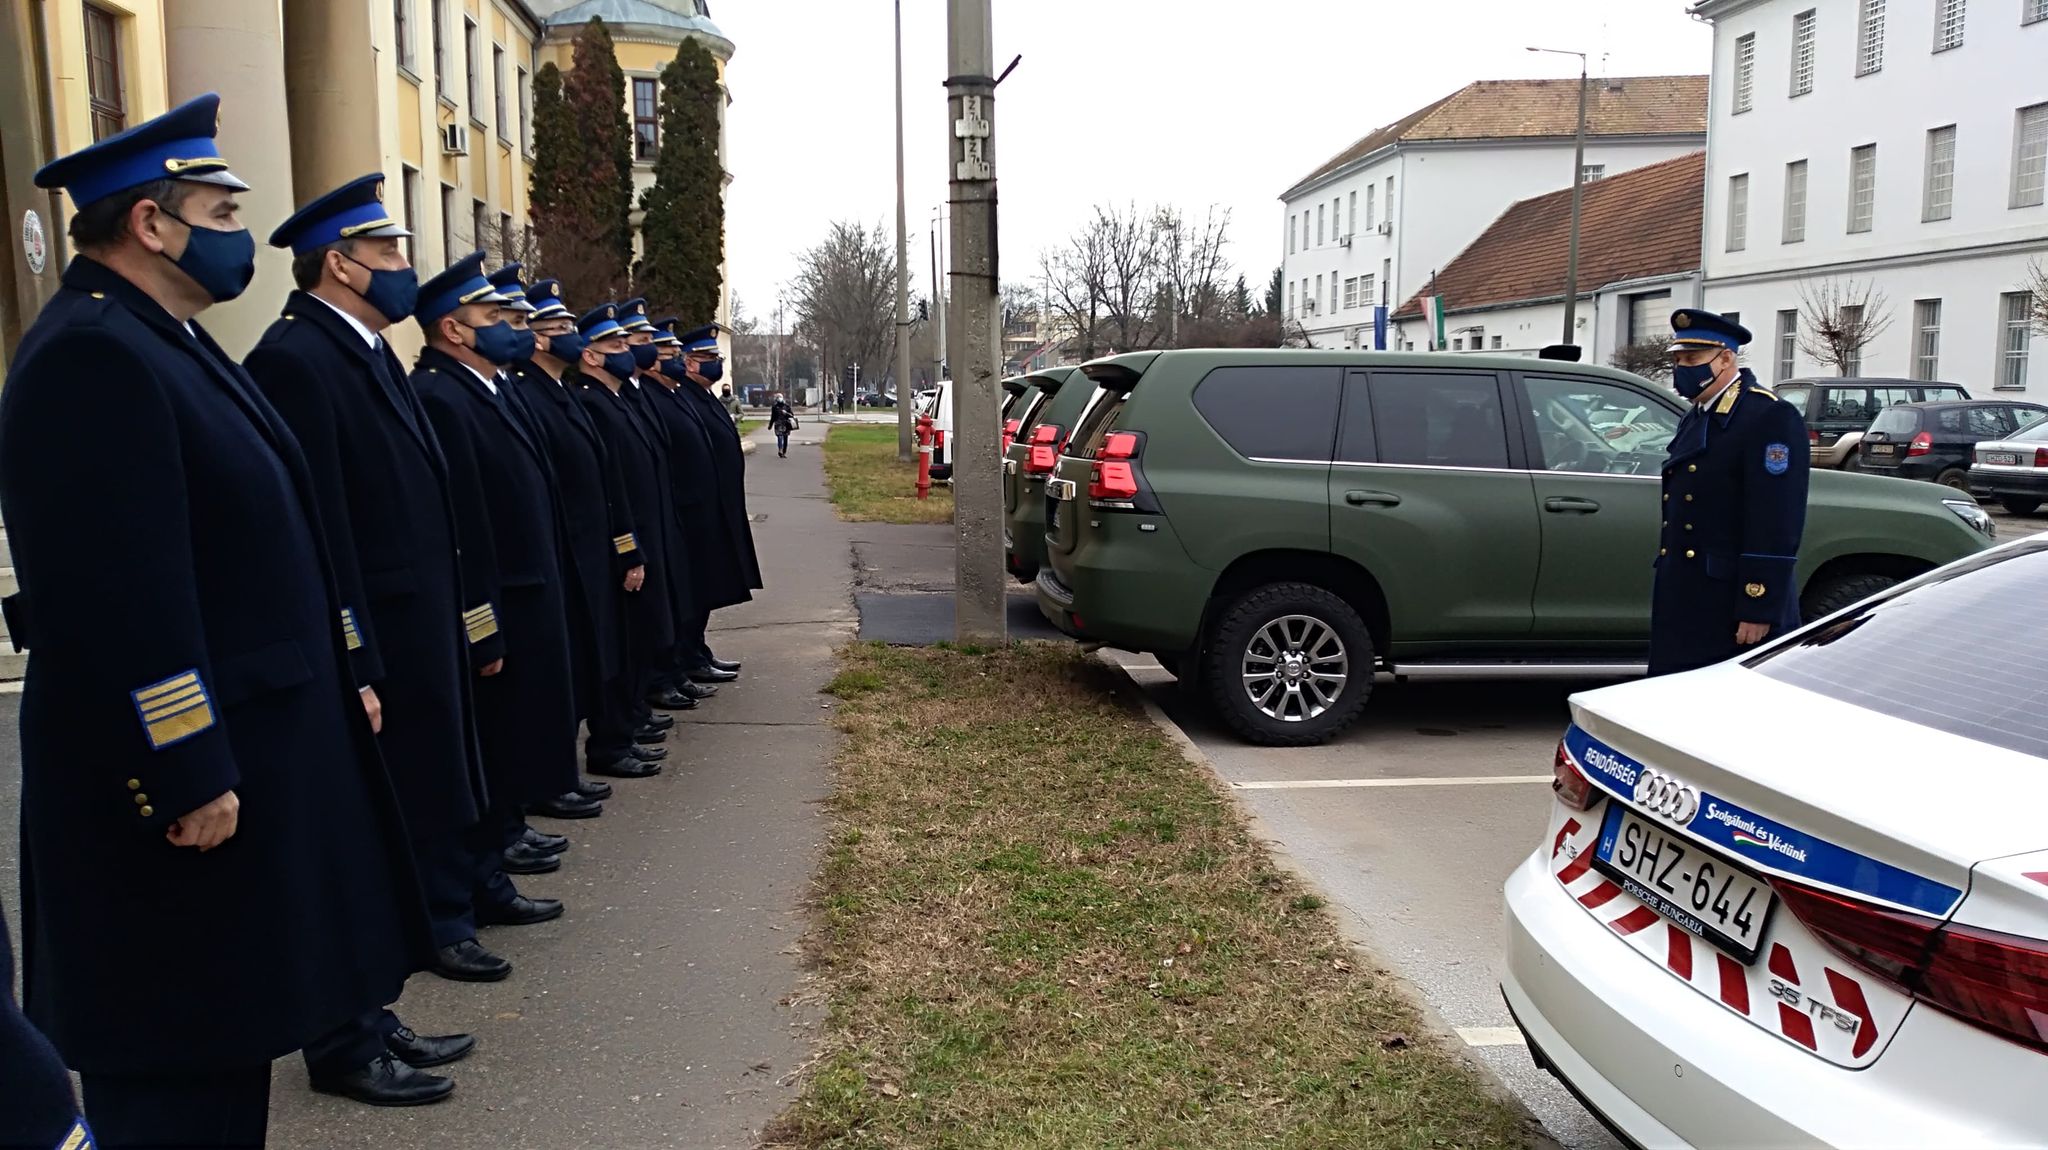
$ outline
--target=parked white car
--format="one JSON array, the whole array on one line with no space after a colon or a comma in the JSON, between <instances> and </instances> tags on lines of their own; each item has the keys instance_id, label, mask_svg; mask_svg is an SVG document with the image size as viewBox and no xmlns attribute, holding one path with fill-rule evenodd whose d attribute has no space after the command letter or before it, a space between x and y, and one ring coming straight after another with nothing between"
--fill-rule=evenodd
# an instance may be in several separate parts
<instances>
[{"instance_id":1,"label":"parked white car","mask_svg":"<svg viewBox=\"0 0 2048 1150\"><path fill-rule=\"evenodd\" d=\"M1536 1058L1622 1135L1645 1147L2040 1147L2048 1138L2048 670L2048 541L2023 540L1945 567L1813 624L1743 660L1578 695L1555 759L1554 801L1539 849L1507 880L1505 997Z\"/></svg>"}]
</instances>

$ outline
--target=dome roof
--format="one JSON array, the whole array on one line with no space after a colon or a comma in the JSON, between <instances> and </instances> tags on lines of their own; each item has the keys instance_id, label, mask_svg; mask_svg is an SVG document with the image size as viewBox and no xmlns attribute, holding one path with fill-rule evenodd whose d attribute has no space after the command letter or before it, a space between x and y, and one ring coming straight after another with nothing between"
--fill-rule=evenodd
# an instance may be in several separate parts
<instances>
[{"instance_id":1,"label":"dome roof","mask_svg":"<svg viewBox=\"0 0 2048 1150\"><path fill-rule=\"evenodd\" d=\"M697 33L715 42L714 52L729 59L734 46L710 19L708 0L579 0L546 17L545 22L550 30L574 30L594 17L616 26L636 26L640 30L673 32L678 42L685 33Z\"/></svg>"}]
</instances>

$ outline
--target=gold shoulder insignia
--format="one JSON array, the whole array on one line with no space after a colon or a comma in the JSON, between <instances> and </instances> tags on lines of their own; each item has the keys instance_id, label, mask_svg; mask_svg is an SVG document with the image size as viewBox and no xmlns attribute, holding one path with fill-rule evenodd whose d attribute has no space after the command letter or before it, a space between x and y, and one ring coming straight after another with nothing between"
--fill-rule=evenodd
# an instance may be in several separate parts
<instances>
[{"instance_id":1,"label":"gold shoulder insignia","mask_svg":"<svg viewBox=\"0 0 2048 1150\"><path fill-rule=\"evenodd\" d=\"M93 1150L93 1145L90 1133L82 1120L76 1122L62 1143L58 1146L57 1150Z\"/></svg>"},{"instance_id":2,"label":"gold shoulder insignia","mask_svg":"<svg viewBox=\"0 0 2048 1150\"><path fill-rule=\"evenodd\" d=\"M152 749L162 749L211 728L215 721L210 699L196 669L191 669L131 692L131 697Z\"/></svg>"},{"instance_id":3,"label":"gold shoulder insignia","mask_svg":"<svg viewBox=\"0 0 2048 1150\"><path fill-rule=\"evenodd\" d=\"M1726 415L1732 410L1742 389L1740 384L1728 386L1714 408L1716 414Z\"/></svg>"}]
</instances>

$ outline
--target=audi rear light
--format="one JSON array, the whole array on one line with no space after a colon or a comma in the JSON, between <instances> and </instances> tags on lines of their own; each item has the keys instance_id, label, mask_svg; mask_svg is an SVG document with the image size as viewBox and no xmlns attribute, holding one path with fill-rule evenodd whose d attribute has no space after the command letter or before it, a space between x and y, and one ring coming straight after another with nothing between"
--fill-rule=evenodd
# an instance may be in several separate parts
<instances>
[{"instance_id":1,"label":"audi rear light","mask_svg":"<svg viewBox=\"0 0 2048 1150\"><path fill-rule=\"evenodd\" d=\"M1820 433L1815 429L1809 429L1809 444L1817 447L1821 441Z\"/></svg>"},{"instance_id":2,"label":"audi rear light","mask_svg":"<svg viewBox=\"0 0 2048 1150\"><path fill-rule=\"evenodd\" d=\"M1141 491L1137 480L1136 461L1140 451L1140 436L1130 432L1116 432L1105 437L1092 464L1089 494L1091 501L1128 502L1136 499Z\"/></svg>"},{"instance_id":3,"label":"audi rear light","mask_svg":"<svg viewBox=\"0 0 2048 1150\"><path fill-rule=\"evenodd\" d=\"M1555 749L1552 790L1559 802L1575 810L1584 811L1593 806L1599 796L1593 784L1581 771L1562 740Z\"/></svg>"},{"instance_id":4,"label":"audi rear light","mask_svg":"<svg viewBox=\"0 0 2048 1150\"><path fill-rule=\"evenodd\" d=\"M1932 449L1932 439L1930 433L1923 431L1916 434L1910 442L1906 455L1910 457L1928 454Z\"/></svg>"},{"instance_id":5,"label":"audi rear light","mask_svg":"<svg viewBox=\"0 0 2048 1150\"><path fill-rule=\"evenodd\" d=\"M2033 467L2040 468L2048 467L2048 447L2036 448L2034 456Z\"/></svg>"},{"instance_id":6,"label":"audi rear light","mask_svg":"<svg viewBox=\"0 0 2048 1150\"><path fill-rule=\"evenodd\" d=\"M2012 935L1877 906L1775 877L1772 882L1788 909L1807 929L1853 962L1931 1006L1978 1027L2038 1051L2048 1054L2048 941Z\"/></svg>"},{"instance_id":7,"label":"audi rear light","mask_svg":"<svg viewBox=\"0 0 2048 1150\"><path fill-rule=\"evenodd\" d=\"M1024 469L1027 474L1047 474L1054 470L1063 442L1063 429L1057 424L1040 424L1032 429L1029 440L1030 446Z\"/></svg>"}]
</instances>

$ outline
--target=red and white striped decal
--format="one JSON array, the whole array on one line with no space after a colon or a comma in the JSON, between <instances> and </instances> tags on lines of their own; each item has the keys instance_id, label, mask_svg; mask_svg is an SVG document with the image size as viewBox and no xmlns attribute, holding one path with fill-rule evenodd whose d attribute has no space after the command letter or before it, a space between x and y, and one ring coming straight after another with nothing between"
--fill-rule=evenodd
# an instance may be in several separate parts
<instances>
[{"instance_id":1,"label":"red and white striped decal","mask_svg":"<svg viewBox=\"0 0 2048 1150\"><path fill-rule=\"evenodd\" d=\"M1830 962L1834 956L1788 915L1779 915L1770 926L1770 938L1757 964L1748 966L1668 920L1592 868L1603 810L1567 815L1554 836L1550 867L1559 884L1595 918L1644 957L1752 1024L1839 1065L1858 1067L1873 1062L1885 1034L1895 1029L1911 1001L1880 983L1866 984L1854 973ZM1808 986L1794 952L1810 957L1806 965L1820 975Z\"/></svg>"}]
</instances>

